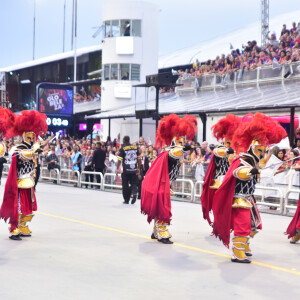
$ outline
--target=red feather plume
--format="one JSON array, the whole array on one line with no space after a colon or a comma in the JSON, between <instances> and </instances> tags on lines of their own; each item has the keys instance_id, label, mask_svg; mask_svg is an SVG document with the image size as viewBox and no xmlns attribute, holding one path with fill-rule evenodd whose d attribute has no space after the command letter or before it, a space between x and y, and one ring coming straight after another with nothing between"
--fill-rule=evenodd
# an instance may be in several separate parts
<instances>
[{"instance_id":1,"label":"red feather plume","mask_svg":"<svg viewBox=\"0 0 300 300\"><path fill-rule=\"evenodd\" d=\"M231 141L234 134L234 133L241 123L243 121L239 117L232 114L227 114L224 118L220 119L213 127L212 125L212 130L213 134L218 141L222 141L225 137Z\"/></svg>"},{"instance_id":2,"label":"red feather plume","mask_svg":"<svg viewBox=\"0 0 300 300\"><path fill-rule=\"evenodd\" d=\"M178 115L174 114L170 114L170 115L163 117L160 121L157 129L156 136L156 142L155 146L158 147L162 147L164 144L169 145L171 144L173 137L176 135L177 127L178 122L179 124L180 118Z\"/></svg>"},{"instance_id":3,"label":"red feather plume","mask_svg":"<svg viewBox=\"0 0 300 300\"><path fill-rule=\"evenodd\" d=\"M37 111L32 110L32 111L25 110L23 111L22 111L21 115L17 115L15 122L14 131L15 135L23 136L21 135L24 134L22 133L31 131L35 133L36 135L37 136L46 134L48 127L46 122L47 116L44 114Z\"/></svg>"},{"instance_id":4,"label":"red feather plume","mask_svg":"<svg viewBox=\"0 0 300 300\"><path fill-rule=\"evenodd\" d=\"M189 115L187 115L181 119L178 125L176 137L180 137L184 136L187 138L185 139L191 140L194 138L197 131L197 120L195 116Z\"/></svg>"},{"instance_id":5,"label":"red feather plume","mask_svg":"<svg viewBox=\"0 0 300 300\"><path fill-rule=\"evenodd\" d=\"M0 132L2 132L2 136L9 139L10 138L11 138L15 135L14 130L14 124L16 117L16 115L12 112L9 109L0 107Z\"/></svg>"},{"instance_id":6,"label":"red feather plume","mask_svg":"<svg viewBox=\"0 0 300 300\"><path fill-rule=\"evenodd\" d=\"M248 151L252 141L255 140L259 141L263 145L267 146L278 143L287 136L287 134L283 127L276 121L271 120L270 118L262 113L256 113L250 121L241 123L239 127L236 131L233 137L232 144L237 153L244 152Z\"/></svg>"},{"instance_id":7,"label":"red feather plume","mask_svg":"<svg viewBox=\"0 0 300 300\"><path fill-rule=\"evenodd\" d=\"M188 139L193 139L197 130L197 120L195 116L187 115L181 119L178 115L174 114L166 116L160 120L156 135L156 142L155 147L161 147L164 145L170 145L174 137L179 137L184 136Z\"/></svg>"}]
</instances>

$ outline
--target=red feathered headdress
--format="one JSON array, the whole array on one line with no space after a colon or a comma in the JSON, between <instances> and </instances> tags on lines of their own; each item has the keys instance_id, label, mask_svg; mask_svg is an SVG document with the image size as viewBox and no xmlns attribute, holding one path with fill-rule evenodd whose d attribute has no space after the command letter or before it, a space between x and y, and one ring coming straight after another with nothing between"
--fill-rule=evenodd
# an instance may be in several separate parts
<instances>
[{"instance_id":1,"label":"red feathered headdress","mask_svg":"<svg viewBox=\"0 0 300 300\"><path fill-rule=\"evenodd\" d=\"M22 111L21 115L17 115L17 117L15 121L14 130L14 134L17 135L21 136L25 132L33 132L38 136L43 136L47 131L48 127L46 122L47 116L44 114L37 111L32 110L32 111L31 111L26 110Z\"/></svg>"},{"instance_id":2,"label":"red feathered headdress","mask_svg":"<svg viewBox=\"0 0 300 300\"><path fill-rule=\"evenodd\" d=\"M16 119L16 115L12 112L9 109L0 107L0 132L2 132L2 136L9 139L10 138L11 138L15 135L14 130L14 124Z\"/></svg>"},{"instance_id":3,"label":"red feathered headdress","mask_svg":"<svg viewBox=\"0 0 300 300\"><path fill-rule=\"evenodd\" d=\"M241 123L241 118L232 114L227 114L225 118L220 119L213 127L212 125L212 130L213 134L218 141L222 141L225 137L229 140L232 140L234 133Z\"/></svg>"},{"instance_id":4,"label":"red feathered headdress","mask_svg":"<svg viewBox=\"0 0 300 300\"><path fill-rule=\"evenodd\" d=\"M197 122L196 117L188 115L181 119L178 115L174 114L166 116L160 120L158 128L156 134L156 142L155 147L161 147L166 144L166 145L170 145L174 137L179 138L177 137L186 136L187 139L193 139L197 130Z\"/></svg>"},{"instance_id":5,"label":"red feathered headdress","mask_svg":"<svg viewBox=\"0 0 300 300\"><path fill-rule=\"evenodd\" d=\"M233 147L236 149L237 153L244 152L248 151L252 141L254 140L258 141L261 145L267 146L278 143L287 136L287 134L283 127L276 121L271 120L271 118L267 116L262 113L256 113L250 121L246 122L242 122L238 129L235 132L232 142Z\"/></svg>"}]
</instances>

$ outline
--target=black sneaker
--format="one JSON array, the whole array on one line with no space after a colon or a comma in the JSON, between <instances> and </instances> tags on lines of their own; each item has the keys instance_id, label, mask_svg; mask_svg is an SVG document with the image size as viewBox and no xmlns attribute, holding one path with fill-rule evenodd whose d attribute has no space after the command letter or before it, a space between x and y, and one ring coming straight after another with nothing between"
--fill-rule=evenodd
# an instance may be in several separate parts
<instances>
[{"instance_id":1,"label":"black sneaker","mask_svg":"<svg viewBox=\"0 0 300 300\"><path fill-rule=\"evenodd\" d=\"M136 196L134 196L131 201L131 204L134 204L136 201Z\"/></svg>"}]
</instances>

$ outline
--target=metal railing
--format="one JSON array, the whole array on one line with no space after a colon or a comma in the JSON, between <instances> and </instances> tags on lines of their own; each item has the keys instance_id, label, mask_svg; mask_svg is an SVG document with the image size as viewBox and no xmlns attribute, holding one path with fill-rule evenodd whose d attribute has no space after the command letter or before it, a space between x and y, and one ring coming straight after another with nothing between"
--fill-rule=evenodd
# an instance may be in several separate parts
<instances>
[{"instance_id":1,"label":"metal railing","mask_svg":"<svg viewBox=\"0 0 300 300\"><path fill-rule=\"evenodd\" d=\"M295 186L299 180L300 176L300 172L292 170L287 175L287 184L281 184L281 186L268 186L256 185L256 189L254 195L257 201L258 206L275 207L276 210L269 212L286 215L291 211L296 209L299 197L291 196L291 194L300 195L300 187ZM103 174L99 172L84 171L80 174L78 171L74 171L70 169L61 169L61 171L54 169L50 171L45 167L41 167L41 179L56 181L57 184L66 183L73 183L79 187L83 187L87 185L98 187L102 190L115 189L122 189L121 176L114 173L107 173ZM190 178L179 178L171 184L175 196L189 197L191 202L198 202L203 189L203 181L193 181L191 172L187 172L188 168L183 167L181 176L185 175ZM10 164L4 164L3 175L7 175ZM85 179L85 175L94 175L93 182L87 181ZM100 183L95 182L96 176L100 176ZM277 193L270 193L266 195L267 191L272 191Z\"/></svg>"},{"instance_id":2,"label":"metal railing","mask_svg":"<svg viewBox=\"0 0 300 300\"><path fill-rule=\"evenodd\" d=\"M80 187L80 175L79 171L75 171L68 169L61 169L60 174L60 183L63 182L71 183L75 183L77 187Z\"/></svg>"},{"instance_id":3,"label":"metal railing","mask_svg":"<svg viewBox=\"0 0 300 300\"><path fill-rule=\"evenodd\" d=\"M201 193L202 195L204 181L196 181L196 183L194 185L194 197L193 202L196 202L196 198L200 198L199 199L200 202ZM197 193L197 188L199 184L199 193Z\"/></svg>"},{"instance_id":4,"label":"metal railing","mask_svg":"<svg viewBox=\"0 0 300 300\"><path fill-rule=\"evenodd\" d=\"M297 208L297 204L299 200L296 202L294 199L290 199L289 197L291 193L293 193L300 194L300 189L293 188L293 181L296 174L298 175L295 170L293 170L289 172L288 180L288 184L284 199L284 205L283 214L286 215L288 214L288 209L295 209ZM294 204L290 204L290 201L288 200L294 200L292 201L297 203Z\"/></svg>"},{"instance_id":5,"label":"metal railing","mask_svg":"<svg viewBox=\"0 0 300 300\"><path fill-rule=\"evenodd\" d=\"M102 173L100 172L86 171L82 171L82 172L80 176L80 187L84 186L82 185L89 186L87 185L93 186L100 187L101 190L104 190L104 185L103 187L104 181L104 177ZM92 175L93 179L93 181L87 181L82 178L85 178L86 180L86 175ZM97 182L97 176L101 177L100 178L100 183ZM96 183L95 181L96 178ZM91 180L91 177L90 178Z\"/></svg>"},{"instance_id":6,"label":"metal railing","mask_svg":"<svg viewBox=\"0 0 300 300\"><path fill-rule=\"evenodd\" d=\"M279 210L275 209L277 210L272 211L272 213L283 214L284 204L284 200L283 193L280 188L256 185L255 190L257 192L257 190L261 190L264 192L259 196L261 196L261 200L259 201L256 199L256 203L258 205L266 206L270 207L274 207L279 208ZM264 191L276 191L279 195L279 199L279 203L270 202L266 202L265 199L265 195ZM258 196L256 192L255 197L256 198ZM278 198L278 197L274 197L274 198Z\"/></svg>"},{"instance_id":7,"label":"metal railing","mask_svg":"<svg viewBox=\"0 0 300 300\"><path fill-rule=\"evenodd\" d=\"M119 174L118 176L114 173L106 173L104 174L103 183L103 189L105 189L107 187L118 189L122 189L122 185L118 184L114 184L115 182L117 183L117 178L121 178L121 177ZM110 183L106 183L106 182L109 177L110 179Z\"/></svg>"},{"instance_id":8,"label":"metal railing","mask_svg":"<svg viewBox=\"0 0 300 300\"><path fill-rule=\"evenodd\" d=\"M40 174L41 179L48 180L54 180L58 183L56 184L60 184L60 173L59 169L55 168L55 169L48 170L48 168L46 167L41 167L41 176Z\"/></svg>"},{"instance_id":9,"label":"metal railing","mask_svg":"<svg viewBox=\"0 0 300 300\"><path fill-rule=\"evenodd\" d=\"M172 184L172 187L173 195L186 196L190 197L191 202L193 202L194 196L194 182L190 179L177 178ZM175 183L181 183L180 191L176 191L175 188L173 190L174 184ZM186 191L185 186L186 182L189 186L188 191ZM177 186L176 189L178 188Z\"/></svg>"},{"instance_id":10,"label":"metal railing","mask_svg":"<svg viewBox=\"0 0 300 300\"><path fill-rule=\"evenodd\" d=\"M184 78L183 77L179 78L176 83L184 85L176 88L176 93L179 95L188 92L192 92L196 93L195 89L200 91L202 90L211 89L216 90L216 88L223 88L227 86L233 86L235 89L238 85L242 85L246 83L255 83L259 86L260 83L276 81L281 81L283 85L290 78L300 78L300 62L293 62L295 63L281 65L274 68L272 64L264 65L255 69L251 69L247 70L243 69L221 75L218 73L204 75L199 77L191 76ZM285 78L288 72L290 73L289 78ZM197 84L193 83L197 80Z\"/></svg>"}]
</instances>

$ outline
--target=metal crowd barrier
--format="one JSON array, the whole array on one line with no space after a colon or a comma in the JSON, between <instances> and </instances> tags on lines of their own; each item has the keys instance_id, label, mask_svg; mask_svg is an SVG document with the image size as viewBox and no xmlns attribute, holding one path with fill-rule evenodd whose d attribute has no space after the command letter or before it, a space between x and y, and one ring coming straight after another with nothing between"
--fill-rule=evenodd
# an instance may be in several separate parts
<instances>
[{"instance_id":1,"label":"metal crowd barrier","mask_svg":"<svg viewBox=\"0 0 300 300\"><path fill-rule=\"evenodd\" d=\"M8 174L9 169L10 165L11 164L5 163L3 165L3 170L2 174L7 176Z\"/></svg>"},{"instance_id":2,"label":"metal crowd barrier","mask_svg":"<svg viewBox=\"0 0 300 300\"><path fill-rule=\"evenodd\" d=\"M75 171L68 169L61 169L60 176L61 174L60 181L60 182L75 183L79 188L80 186L80 175L79 171ZM64 176L65 174L67 175L66 177ZM75 176L75 173L77 175ZM74 178L76 177L77 177L78 178Z\"/></svg>"},{"instance_id":3,"label":"metal crowd barrier","mask_svg":"<svg viewBox=\"0 0 300 300\"><path fill-rule=\"evenodd\" d=\"M82 185L88 185L98 187L96 186L100 187L101 190L104 190L104 185L103 187L104 181L104 177L102 173L100 172L86 171L82 171L80 178L80 187L82 187ZM86 176L84 175L93 175L93 182L89 181L85 181ZM97 177L95 176L100 176L100 182L99 184L96 179Z\"/></svg>"},{"instance_id":4,"label":"metal crowd barrier","mask_svg":"<svg viewBox=\"0 0 300 300\"><path fill-rule=\"evenodd\" d=\"M300 176L299 172L297 173L293 170L288 173L288 177L287 179L288 185L281 185L281 188L277 186L266 186L256 185L255 195L256 199L260 196L260 199L256 201L258 206L277 207L276 211L269 211L272 213L287 215L291 209L295 211L299 197L289 197L293 193L300 195L300 189L293 186L293 183L295 185L298 177L294 178L295 175ZM45 167L41 167L41 178L43 179L57 181L57 185L63 182L76 184L79 187L84 187L84 185L99 186L101 191L107 188L122 189L122 185L118 182L120 175L117 177L115 173L107 173L103 174L99 172L83 171L81 174L77 171L73 171L69 169L61 169L61 171L54 169L50 171ZM197 181L194 183L193 179L179 178L173 182L172 187L175 196L185 196L190 198L190 202L197 202L201 195L204 181ZM94 175L94 181L92 182L86 181L84 176L89 174ZM10 165L6 163L3 169L3 175L7 175ZM270 195L266 196L266 191L272 191L276 192L276 195ZM96 176L100 176L101 182L99 183L95 182ZM183 169L183 173L185 173L184 168ZM274 198L276 201L274 204Z\"/></svg>"},{"instance_id":5,"label":"metal crowd barrier","mask_svg":"<svg viewBox=\"0 0 300 300\"><path fill-rule=\"evenodd\" d=\"M194 185L194 195L193 202L196 202L196 198L199 198L199 202L200 200L201 193L202 195L204 181L196 181L196 183ZM197 194L197 187L199 184L199 194Z\"/></svg>"},{"instance_id":6,"label":"metal crowd barrier","mask_svg":"<svg viewBox=\"0 0 300 300\"><path fill-rule=\"evenodd\" d=\"M293 193L300 194L300 189L293 188L293 181L295 174L296 176L296 171L294 170L289 173L288 182L288 186L285 194L284 203L284 209L283 214L286 215L288 214L288 209L296 209L297 207L297 205L290 204L289 197L290 194ZM295 200L294 201L295 203Z\"/></svg>"},{"instance_id":7,"label":"metal crowd barrier","mask_svg":"<svg viewBox=\"0 0 300 300\"><path fill-rule=\"evenodd\" d=\"M113 182L117 181L117 175L114 173L106 173L104 174L103 183L103 189L104 191L105 187L109 187L113 188L122 189L122 185L114 184ZM109 178L111 178L110 183L106 183L106 179ZM118 177L121 178L120 174Z\"/></svg>"},{"instance_id":8,"label":"metal crowd barrier","mask_svg":"<svg viewBox=\"0 0 300 300\"><path fill-rule=\"evenodd\" d=\"M273 213L278 214L282 214L283 212L284 206L284 202L283 193L280 188L256 185L256 193L258 188L258 190L267 191L265 190L273 191L277 191L279 195L279 203L267 202L265 200L265 193L263 192L261 196L261 200L259 201L256 200L256 204L259 205L279 208L279 210L273 211ZM254 196L257 197L257 195Z\"/></svg>"},{"instance_id":9,"label":"metal crowd barrier","mask_svg":"<svg viewBox=\"0 0 300 300\"><path fill-rule=\"evenodd\" d=\"M175 191L175 188L173 191L173 195L187 196L191 198L191 202L193 202L194 196L194 184L192 180L191 179L187 179L179 178L172 184L172 188L176 183L180 182L182 183L181 186L181 191ZM188 183L190 186L190 192L186 192L185 189L185 183Z\"/></svg>"},{"instance_id":10,"label":"metal crowd barrier","mask_svg":"<svg viewBox=\"0 0 300 300\"><path fill-rule=\"evenodd\" d=\"M60 184L60 173L59 169L56 168L49 171L47 167L41 167L41 176L40 174L41 179L52 180L54 180L58 183L56 184ZM53 172L55 175L56 176L52 176Z\"/></svg>"}]
</instances>

